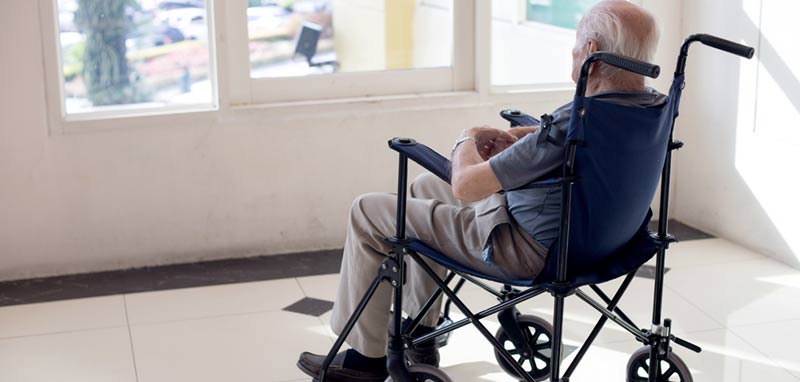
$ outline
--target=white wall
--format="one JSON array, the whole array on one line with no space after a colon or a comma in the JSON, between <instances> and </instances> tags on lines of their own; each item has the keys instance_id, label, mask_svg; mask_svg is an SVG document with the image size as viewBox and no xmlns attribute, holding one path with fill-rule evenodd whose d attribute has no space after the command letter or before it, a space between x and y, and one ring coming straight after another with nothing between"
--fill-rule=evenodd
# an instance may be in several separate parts
<instances>
[{"instance_id":1,"label":"white wall","mask_svg":"<svg viewBox=\"0 0 800 382\"><path fill-rule=\"evenodd\" d=\"M800 25L796 20L800 7L799 3L773 0L697 0L685 2L683 33L711 33L756 47L757 55L751 62L699 45L690 50L686 93L677 130L678 137L688 145L677 154L677 186L674 212L678 219L796 266L800 266L800 200L797 196L800 189L797 166L800 162L800 54L797 47Z\"/></svg>"},{"instance_id":2,"label":"white wall","mask_svg":"<svg viewBox=\"0 0 800 382\"><path fill-rule=\"evenodd\" d=\"M0 93L0 280L210 259L342 247L347 211L354 196L369 191L391 191L395 186L396 158L385 145L392 136L412 136L445 153L462 128L483 124L505 125L496 115L500 109L513 106L541 115L569 99L565 93L555 93L490 97L485 93L449 101L422 99L276 108L232 108L223 101L222 110L189 119L169 116L128 120L130 127L73 134L49 134L40 29L36 0L8 0L0 14L0 83L3 89ZM665 25L678 25L667 11ZM228 84L222 83L222 94L230 90Z\"/></svg>"}]
</instances>

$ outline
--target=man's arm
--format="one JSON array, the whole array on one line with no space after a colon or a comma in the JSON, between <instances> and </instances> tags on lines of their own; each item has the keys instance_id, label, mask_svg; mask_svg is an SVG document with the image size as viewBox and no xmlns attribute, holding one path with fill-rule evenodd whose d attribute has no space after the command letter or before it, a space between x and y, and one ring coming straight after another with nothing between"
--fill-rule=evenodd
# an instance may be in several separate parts
<instances>
[{"instance_id":1,"label":"man's arm","mask_svg":"<svg viewBox=\"0 0 800 382\"><path fill-rule=\"evenodd\" d=\"M472 137L476 142L465 141L453 150L451 181L453 192L457 199L469 202L481 200L501 190L501 185L485 157L486 153L482 155L479 149L487 146L496 147L508 147L516 141L515 137L501 130L483 127L468 129L462 136Z\"/></svg>"}]
</instances>

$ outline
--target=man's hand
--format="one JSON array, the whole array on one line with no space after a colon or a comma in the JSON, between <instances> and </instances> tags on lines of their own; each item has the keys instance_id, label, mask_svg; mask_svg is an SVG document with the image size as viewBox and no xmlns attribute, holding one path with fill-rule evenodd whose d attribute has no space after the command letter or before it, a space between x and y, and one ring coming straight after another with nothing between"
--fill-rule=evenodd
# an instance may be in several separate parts
<instances>
[{"instance_id":1,"label":"man's hand","mask_svg":"<svg viewBox=\"0 0 800 382\"><path fill-rule=\"evenodd\" d=\"M453 151L451 181L453 192L458 199L471 202L480 200L500 190L501 186L493 172L487 159L514 143L517 139L504 131L487 127L477 127L465 131L461 137L470 137L475 139L476 145L463 143L457 146Z\"/></svg>"},{"instance_id":2,"label":"man's hand","mask_svg":"<svg viewBox=\"0 0 800 382\"><path fill-rule=\"evenodd\" d=\"M464 136L470 136L475 138L479 154L484 161L504 150L512 145L518 138L505 131L485 126L481 127L474 127L464 132Z\"/></svg>"},{"instance_id":3,"label":"man's hand","mask_svg":"<svg viewBox=\"0 0 800 382\"><path fill-rule=\"evenodd\" d=\"M518 140L529 134L534 133L539 130L539 126L521 126L519 127L511 128L508 133L518 139Z\"/></svg>"}]
</instances>

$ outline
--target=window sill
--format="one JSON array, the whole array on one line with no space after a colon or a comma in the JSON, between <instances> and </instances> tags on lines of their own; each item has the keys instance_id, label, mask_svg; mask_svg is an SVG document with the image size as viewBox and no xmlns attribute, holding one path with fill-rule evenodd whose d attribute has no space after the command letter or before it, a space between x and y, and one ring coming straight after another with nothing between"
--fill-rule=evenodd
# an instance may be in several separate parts
<instances>
[{"instance_id":1,"label":"window sill","mask_svg":"<svg viewBox=\"0 0 800 382\"><path fill-rule=\"evenodd\" d=\"M52 135L67 135L152 127L161 128L165 126L212 126L224 121L258 114L260 118L273 118L287 121L298 118L340 118L344 115L379 115L438 110L461 110L486 107L507 107L540 103L567 102L572 98L573 89L561 87L543 87L535 88L534 87L494 88L490 94L472 91L413 94L306 101L256 104L243 104L217 108L207 106L164 109L148 112L136 109L135 114L119 115L108 111L104 114L92 113L84 115L72 115L66 119L53 121L50 131Z\"/></svg>"},{"instance_id":2,"label":"window sill","mask_svg":"<svg viewBox=\"0 0 800 382\"><path fill-rule=\"evenodd\" d=\"M489 94L485 94L475 91L463 91L440 93L430 93L348 98L306 101L231 105L230 112L261 112L281 114L305 113L311 110L318 116L327 116L344 112L351 113L399 112L430 110L434 109L445 110L497 105L509 103L525 103L551 101L556 97L562 97L567 100L571 99L574 89L567 86L560 85L554 86L533 87L529 86L493 88Z\"/></svg>"},{"instance_id":3,"label":"window sill","mask_svg":"<svg viewBox=\"0 0 800 382\"><path fill-rule=\"evenodd\" d=\"M178 114L213 112L218 110L218 106L213 104L198 104L176 105L160 106L160 104L135 104L131 105L98 107L91 111L74 113L66 115L63 119L65 123L82 122L86 121L105 120L148 117Z\"/></svg>"}]
</instances>

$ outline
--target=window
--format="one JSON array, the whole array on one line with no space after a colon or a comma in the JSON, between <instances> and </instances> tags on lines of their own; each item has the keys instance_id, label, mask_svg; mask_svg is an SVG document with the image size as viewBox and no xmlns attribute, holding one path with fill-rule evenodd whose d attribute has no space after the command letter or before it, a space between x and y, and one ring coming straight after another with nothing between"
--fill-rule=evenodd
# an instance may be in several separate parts
<instances>
[{"instance_id":1,"label":"window","mask_svg":"<svg viewBox=\"0 0 800 382\"><path fill-rule=\"evenodd\" d=\"M492 64L491 77L493 86L536 85L550 86L564 84L571 84L571 50L574 44L577 25L583 14L600 0L492 0Z\"/></svg>"},{"instance_id":2,"label":"window","mask_svg":"<svg viewBox=\"0 0 800 382\"><path fill-rule=\"evenodd\" d=\"M57 28L59 51L62 114L67 116L85 114L113 115L117 116L161 109L176 110L183 108L213 108L216 102L213 58L209 30L208 3L202 0L169 1L161 0L57 0Z\"/></svg>"},{"instance_id":3,"label":"window","mask_svg":"<svg viewBox=\"0 0 800 382\"><path fill-rule=\"evenodd\" d=\"M428 1L322 0L305 0L301 1L250 1L247 9L251 72L251 77L258 78L288 77L336 73L443 67L450 67L452 63L452 0Z\"/></svg>"},{"instance_id":4,"label":"window","mask_svg":"<svg viewBox=\"0 0 800 382\"><path fill-rule=\"evenodd\" d=\"M241 87L233 90L233 103L253 103L295 101L473 90L474 40L470 37L454 41L455 32L462 29L468 37L474 27L474 3L465 1L441 0L249 0L238 9L231 9L233 24L240 20L247 23L246 45L232 37L229 61L234 83ZM247 57L246 64L241 63L242 56Z\"/></svg>"},{"instance_id":5,"label":"window","mask_svg":"<svg viewBox=\"0 0 800 382\"><path fill-rule=\"evenodd\" d=\"M48 80L48 103L62 106L50 116L53 126L66 126L68 121L217 109L217 60L221 60L222 103L228 107L326 101L351 101L380 96L399 96L410 100L420 94L490 94L489 89L524 86L564 87L570 83L571 48L578 19L596 0L249 0L42 0L41 13L46 40L45 58Z\"/></svg>"}]
</instances>

